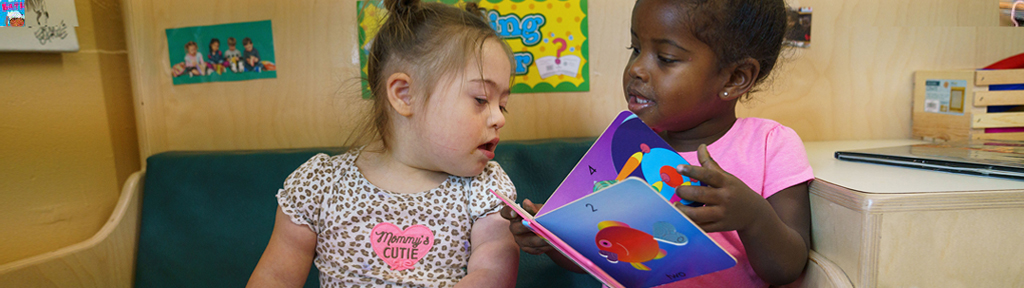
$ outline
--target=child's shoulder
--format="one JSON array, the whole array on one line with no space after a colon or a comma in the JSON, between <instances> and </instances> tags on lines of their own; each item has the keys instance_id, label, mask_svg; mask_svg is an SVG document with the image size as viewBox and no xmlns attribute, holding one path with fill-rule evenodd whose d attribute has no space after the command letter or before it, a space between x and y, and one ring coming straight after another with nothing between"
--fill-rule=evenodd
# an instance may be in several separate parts
<instances>
[{"instance_id":1,"label":"child's shoulder","mask_svg":"<svg viewBox=\"0 0 1024 288\"><path fill-rule=\"evenodd\" d=\"M743 127L747 127L763 129L774 129L785 126L781 124L774 120L764 118L750 117L745 117L741 118L738 118L737 121L738 126L742 125Z\"/></svg>"},{"instance_id":2,"label":"child's shoulder","mask_svg":"<svg viewBox=\"0 0 1024 288\"><path fill-rule=\"evenodd\" d=\"M474 178L483 179L497 177L507 177L507 175L503 169L498 162L494 161L489 161L485 166L482 172Z\"/></svg>"},{"instance_id":3,"label":"child's shoulder","mask_svg":"<svg viewBox=\"0 0 1024 288\"><path fill-rule=\"evenodd\" d=\"M297 168L289 177L291 179L297 179L316 180L314 179L326 180L338 177L342 175L346 172L346 168L352 165L355 156L359 152L355 151L350 151L343 154L331 156L324 153L320 153L313 156Z\"/></svg>"},{"instance_id":4,"label":"child's shoulder","mask_svg":"<svg viewBox=\"0 0 1024 288\"><path fill-rule=\"evenodd\" d=\"M495 161L489 161L485 166L482 172L472 178L473 182L482 183L486 185L508 186L512 186L512 183L509 177L499 163Z\"/></svg>"},{"instance_id":5,"label":"child's shoulder","mask_svg":"<svg viewBox=\"0 0 1024 288\"><path fill-rule=\"evenodd\" d=\"M791 145L795 142L802 142L798 134L793 129L775 121L770 119L749 117L747 118L739 118L727 134L725 142L730 142L730 145L747 146L756 149L760 149L764 146L787 146Z\"/></svg>"},{"instance_id":6,"label":"child's shoulder","mask_svg":"<svg viewBox=\"0 0 1024 288\"><path fill-rule=\"evenodd\" d=\"M740 131L743 134L757 134L764 135L782 133L788 134L790 133L795 134L795 131L791 128L784 125L776 121L770 119L751 117L746 117L744 118L739 118L732 129Z\"/></svg>"}]
</instances>

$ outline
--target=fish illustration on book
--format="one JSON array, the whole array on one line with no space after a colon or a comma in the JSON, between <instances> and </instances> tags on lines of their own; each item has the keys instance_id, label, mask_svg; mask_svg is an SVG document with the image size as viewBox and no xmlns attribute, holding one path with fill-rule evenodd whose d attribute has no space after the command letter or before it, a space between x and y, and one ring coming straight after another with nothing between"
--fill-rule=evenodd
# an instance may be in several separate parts
<instances>
[{"instance_id":1,"label":"fish illustration on book","mask_svg":"<svg viewBox=\"0 0 1024 288\"><path fill-rule=\"evenodd\" d=\"M660 259L666 256L667 252L659 247L659 242L679 246L685 245L688 241L686 236L676 231L672 224L662 221L653 224L653 235L630 227L626 224L618 221L607 220L599 223L599 231L595 238L601 256L605 257L610 263L626 262L631 264L635 269L646 271L651 270L643 262Z\"/></svg>"},{"instance_id":2,"label":"fish illustration on book","mask_svg":"<svg viewBox=\"0 0 1024 288\"><path fill-rule=\"evenodd\" d=\"M621 222L608 220L599 223L599 231L595 237L595 241L598 247L600 255L604 257L611 263L617 263L620 261L630 263L636 269L650 272L650 268L643 264L643 262L664 258L667 252L663 249L659 248L658 242L651 235L639 230L630 227L626 224Z\"/></svg>"}]
</instances>

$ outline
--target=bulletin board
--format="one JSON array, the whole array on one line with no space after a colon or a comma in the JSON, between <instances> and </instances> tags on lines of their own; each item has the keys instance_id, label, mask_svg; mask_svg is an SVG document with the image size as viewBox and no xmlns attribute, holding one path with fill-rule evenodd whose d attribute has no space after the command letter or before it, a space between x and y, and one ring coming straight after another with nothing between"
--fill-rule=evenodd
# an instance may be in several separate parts
<instances>
[{"instance_id":1,"label":"bulletin board","mask_svg":"<svg viewBox=\"0 0 1024 288\"><path fill-rule=\"evenodd\" d=\"M479 4L492 27L513 51L515 75L511 89L511 93L572 92L590 91L588 4L587 0L488 0ZM387 12L381 5L381 1L358 1L356 9L358 15L360 56L362 76L366 78L366 55L378 28L386 18ZM433 1L461 7L466 3L461 0L433 0ZM363 98L370 98L369 85L363 81Z\"/></svg>"}]
</instances>

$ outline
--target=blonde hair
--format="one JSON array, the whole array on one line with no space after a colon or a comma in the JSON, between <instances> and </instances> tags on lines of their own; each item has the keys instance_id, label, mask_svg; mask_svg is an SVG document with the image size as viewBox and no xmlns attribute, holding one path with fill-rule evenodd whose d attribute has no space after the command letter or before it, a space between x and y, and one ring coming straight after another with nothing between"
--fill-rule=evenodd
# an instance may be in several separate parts
<instances>
[{"instance_id":1,"label":"blonde hair","mask_svg":"<svg viewBox=\"0 0 1024 288\"><path fill-rule=\"evenodd\" d=\"M416 95L423 95L426 100L440 78L465 68L469 57L482 57L483 44L491 38L500 42L510 60L514 64L511 50L490 26L477 4L470 2L463 9L439 3L422 3L418 0L384 0L384 6L388 11L387 19L381 26L372 41L368 55L368 66L367 81L373 97L372 107L366 121L347 144L356 145L376 140L382 141L384 150L388 150L391 130L389 115L391 107L387 98L386 81L392 73L402 72L416 79L410 90ZM509 78L513 76L514 71L510 70Z\"/></svg>"}]
</instances>

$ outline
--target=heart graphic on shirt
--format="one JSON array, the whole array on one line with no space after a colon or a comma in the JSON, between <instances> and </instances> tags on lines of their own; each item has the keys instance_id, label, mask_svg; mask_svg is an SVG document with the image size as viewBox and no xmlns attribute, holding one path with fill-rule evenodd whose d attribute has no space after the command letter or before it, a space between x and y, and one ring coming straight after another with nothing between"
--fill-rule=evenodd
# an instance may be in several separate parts
<instances>
[{"instance_id":1,"label":"heart graphic on shirt","mask_svg":"<svg viewBox=\"0 0 1024 288\"><path fill-rule=\"evenodd\" d=\"M423 225L414 225L404 230L393 224L386 222L378 223L372 230L370 239L372 247L377 256L389 265L391 270L396 271L407 269L414 269L415 264L427 254L433 246L434 234L430 229Z\"/></svg>"}]
</instances>

